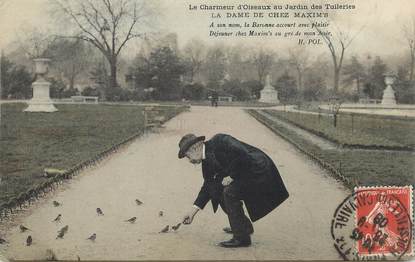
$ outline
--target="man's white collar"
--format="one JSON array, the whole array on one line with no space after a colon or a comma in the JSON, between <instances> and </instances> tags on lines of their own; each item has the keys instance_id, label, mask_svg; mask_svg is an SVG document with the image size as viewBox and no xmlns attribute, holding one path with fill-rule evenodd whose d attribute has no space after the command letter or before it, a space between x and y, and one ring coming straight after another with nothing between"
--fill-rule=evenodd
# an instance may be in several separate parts
<instances>
[{"instance_id":1,"label":"man's white collar","mask_svg":"<svg viewBox=\"0 0 415 262\"><path fill-rule=\"evenodd\" d=\"M202 156L202 160L206 158L205 149L205 145L203 142Z\"/></svg>"}]
</instances>

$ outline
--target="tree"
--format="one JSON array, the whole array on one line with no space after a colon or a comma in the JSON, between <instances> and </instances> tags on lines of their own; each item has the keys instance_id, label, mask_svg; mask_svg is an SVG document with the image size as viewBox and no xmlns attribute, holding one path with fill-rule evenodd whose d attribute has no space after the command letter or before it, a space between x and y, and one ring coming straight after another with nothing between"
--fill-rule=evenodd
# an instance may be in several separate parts
<instances>
[{"instance_id":1,"label":"tree","mask_svg":"<svg viewBox=\"0 0 415 262\"><path fill-rule=\"evenodd\" d=\"M190 100L202 100L205 98L206 94L206 90L204 86L202 84L198 83L190 83L192 84L185 85L183 89L183 98Z\"/></svg>"},{"instance_id":2,"label":"tree","mask_svg":"<svg viewBox=\"0 0 415 262\"><path fill-rule=\"evenodd\" d=\"M50 97L53 98L57 98L59 99L64 97L63 93L64 93L66 87L64 82L61 79L49 78L49 82L51 83L50 88Z\"/></svg>"},{"instance_id":3,"label":"tree","mask_svg":"<svg viewBox=\"0 0 415 262\"><path fill-rule=\"evenodd\" d=\"M107 93L108 89L110 89L108 84L109 82L108 72L105 63L105 61L100 61L102 62L97 62L96 64L89 73L90 75L90 79L93 80L96 86L99 91L101 99L102 100L108 99L111 100L111 98L107 97Z\"/></svg>"},{"instance_id":4,"label":"tree","mask_svg":"<svg viewBox=\"0 0 415 262\"><path fill-rule=\"evenodd\" d=\"M329 32L322 29L316 21L310 21L314 26L313 27L316 31L318 35L322 38L328 48L330 52L333 64L333 87L334 93L338 92L340 80L340 76L342 68L346 50L357 36L363 29L365 25L355 32L353 35L346 31L341 29L336 25L334 21L329 21L329 23L334 25L332 30Z\"/></svg>"},{"instance_id":5,"label":"tree","mask_svg":"<svg viewBox=\"0 0 415 262\"><path fill-rule=\"evenodd\" d=\"M151 53L149 60L150 64L150 74L152 87L155 88L155 98L162 99L176 99L180 98L181 94L180 90L180 79L185 70L184 65L180 59L177 55L171 48L167 47L163 47L157 49Z\"/></svg>"},{"instance_id":6,"label":"tree","mask_svg":"<svg viewBox=\"0 0 415 262\"><path fill-rule=\"evenodd\" d=\"M304 88L302 97L303 97L305 101L320 101L325 99L327 94L327 87L326 80L328 76L328 72L330 67L329 65L330 61L325 61L327 60L320 56L316 60L311 63L309 67L306 71L304 75Z\"/></svg>"},{"instance_id":7,"label":"tree","mask_svg":"<svg viewBox=\"0 0 415 262\"><path fill-rule=\"evenodd\" d=\"M308 66L309 54L305 48L300 46L301 47L293 48L289 49L289 61L294 67L297 73L297 86L299 91L301 91L304 89L303 80L304 76L304 72Z\"/></svg>"},{"instance_id":8,"label":"tree","mask_svg":"<svg viewBox=\"0 0 415 262\"><path fill-rule=\"evenodd\" d=\"M275 56L273 52L260 48L259 50L254 52L252 55L251 60L256 69L256 70L258 77L258 81L264 84L264 80L266 76L269 72L273 64L274 60L274 56Z\"/></svg>"},{"instance_id":9,"label":"tree","mask_svg":"<svg viewBox=\"0 0 415 262\"><path fill-rule=\"evenodd\" d=\"M387 67L386 65L378 55L375 59L374 63L369 70L369 72L367 80L369 80L365 83L365 87L363 91L363 92L371 98L374 99L382 99L383 92L385 88L384 77L384 75L387 71Z\"/></svg>"},{"instance_id":10,"label":"tree","mask_svg":"<svg viewBox=\"0 0 415 262\"><path fill-rule=\"evenodd\" d=\"M23 99L30 98L31 94L31 84L33 79L31 75L28 71L24 66L18 66L13 63L9 60L2 54L0 59L1 75L0 77L1 81L1 98L10 98Z\"/></svg>"},{"instance_id":11,"label":"tree","mask_svg":"<svg viewBox=\"0 0 415 262\"><path fill-rule=\"evenodd\" d=\"M57 11L65 16L78 31L69 37L71 37L83 40L91 44L101 52L107 60L110 68L110 87L117 87L117 63L119 55L123 49L130 40L144 36L144 31L138 31L148 24L151 19L155 17L153 8L144 0L56 0L51 2L55 6Z\"/></svg>"},{"instance_id":12,"label":"tree","mask_svg":"<svg viewBox=\"0 0 415 262\"><path fill-rule=\"evenodd\" d=\"M232 46L225 49L226 63L226 70L229 79L235 79L246 80L250 78L251 62L248 57L249 51L245 47L240 45L235 45L237 46Z\"/></svg>"},{"instance_id":13,"label":"tree","mask_svg":"<svg viewBox=\"0 0 415 262\"><path fill-rule=\"evenodd\" d=\"M407 67L403 66L399 66L398 69L396 80L393 86L395 93L396 99L398 103L410 104L414 104L415 102L415 94L413 86L411 82L408 77L409 73Z\"/></svg>"},{"instance_id":14,"label":"tree","mask_svg":"<svg viewBox=\"0 0 415 262\"><path fill-rule=\"evenodd\" d=\"M355 84L356 85L356 89L357 95L361 96L361 86L363 82L366 77L365 71L366 71L364 66L359 61L357 57L358 56L352 56L350 62L344 66L343 73L344 77L343 82L347 85L351 85Z\"/></svg>"},{"instance_id":15,"label":"tree","mask_svg":"<svg viewBox=\"0 0 415 262\"><path fill-rule=\"evenodd\" d=\"M151 75L151 66L150 62L149 57L145 56L141 51L135 58L133 61L132 65L129 67L128 71L128 75L131 76L130 82L131 81L133 81L134 85L134 89L142 91L145 89L150 88L152 84L151 81L152 76Z\"/></svg>"},{"instance_id":16,"label":"tree","mask_svg":"<svg viewBox=\"0 0 415 262\"><path fill-rule=\"evenodd\" d=\"M189 79L190 83L193 83L194 81L195 76L199 73L203 63L204 52L205 48L203 42L197 39L191 39L186 45L183 50L184 52L184 57L187 67L186 65L188 76L189 74Z\"/></svg>"},{"instance_id":17,"label":"tree","mask_svg":"<svg viewBox=\"0 0 415 262\"><path fill-rule=\"evenodd\" d=\"M250 81L245 81L240 84L245 88L250 91L250 94L252 98L259 99L260 97L260 92L263 88L264 87L259 81L255 80L248 80Z\"/></svg>"},{"instance_id":18,"label":"tree","mask_svg":"<svg viewBox=\"0 0 415 262\"><path fill-rule=\"evenodd\" d=\"M289 71L285 71L277 80L275 86L276 84L276 88L278 91L280 100L285 103L293 100L297 98L298 91L296 87L297 86L295 78L291 76L288 72Z\"/></svg>"},{"instance_id":19,"label":"tree","mask_svg":"<svg viewBox=\"0 0 415 262\"><path fill-rule=\"evenodd\" d=\"M82 96L98 96L100 95L98 90L95 88L93 88L89 86L85 88L84 88L82 92L81 93Z\"/></svg>"},{"instance_id":20,"label":"tree","mask_svg":"<svg viewBox=\"0 0 415 262\"><path fill-rule=\"evenodd\" d=\"M53 68L62 73L64 77L68 80L69 84L69 88L74 88L76 80L79 76L90 68L91 60L92 55L93 51L87 44L82 41L78 39L73 40L63 39L58 39L49 47L48 52L52 58Z\"/></svg>"},{"instance_id":21,"label":"tree","mask_svg":"<svg viewBox=\"0 0 415 262\"><path fill-rule=\"evenodd\" d=\"M17 44L26 54L30 59L41 58L49 58L52 56L49 52L50 47L53 45L56 40L56 37L49 34L50 28L45 28L35 27L28 24L23 24L20 28L16 38Z\"/></svg>"},{"instance_id":22,"label":"tree","mask_svg":"<svg viewBox=\"0 0 415 262\"><path fill-rule=\"evenodd\" d=\"M214 89L218 89L225 76L226 64L226 58L225 54L223 50L220 46L216 46L210 48L207 53L206 58L205 68L207 75L208 84L208 88Z\"/></svg>"},{"instance_id":23,"label":"tree","mask_svg":"<svg viewBox=\"0 0 415 262\"><path fill-rule=\"evenodd\" d=\"M342 99L341 99L336 96L335 96L331 98L330 97L329 104L329 110L333 116L333 125L336 129L337 125L338 115L339 115L342 103L343 103Z\"/></svg>"},{"instance_id":24,"label":"tree","mask_svg":"<svg viewBox=\"0 0 415 262\"><path fill-rule=\"evenodd\" d=\"M223 89L225 93L232 95L237 98L237 100L241 101L245 101L250 99L251 97L250 91L246 86L242 85L240 80L238 79L231 79L233 80L225 81L225 83L223 85Z\"/></svg>"}]
</instances>

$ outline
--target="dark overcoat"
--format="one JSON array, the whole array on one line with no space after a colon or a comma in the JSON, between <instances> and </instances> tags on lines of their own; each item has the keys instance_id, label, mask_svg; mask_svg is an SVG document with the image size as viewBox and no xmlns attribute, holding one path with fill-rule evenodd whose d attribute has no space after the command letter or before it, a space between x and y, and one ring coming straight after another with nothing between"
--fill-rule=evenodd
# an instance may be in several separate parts
<instances>
[{"instance_id":1,"label":"dark overcoat","mask_svg":"<svg viewBox=\"0 0 415 262\"><path fill-rule=\"evenodd\" d=\"M288 198L289 194L277 169L274 163L269 156L259 149L243 142L229 135L223 134L217 134L212 138L205 142L205 158L202 162L202 170L204 182L194 204L203 209L210 199L215 213L219 203L223 204L221 202L223 191L222 181L224 177L229 176L233 179L232 184L238 187L251 220L255 221L265 216Z\"/></svg>"}]
</instances>

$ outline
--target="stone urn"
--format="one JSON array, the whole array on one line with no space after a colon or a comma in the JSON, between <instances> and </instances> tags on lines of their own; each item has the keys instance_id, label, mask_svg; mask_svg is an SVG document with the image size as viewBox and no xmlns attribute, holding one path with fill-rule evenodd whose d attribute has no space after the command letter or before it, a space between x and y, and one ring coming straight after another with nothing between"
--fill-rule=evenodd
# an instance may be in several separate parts
<instances>
[{"instance_id":1,"label":"stone urn","mask_svg":"<svg viewBox=\"0 0 415 262\"><path fill-rule=\"evenodd\" d=\"M33 93L32 99L28 103L28 107L23 112L54 112L58 111L50 98L50 82L46 81L46 76L49 70L49 64L51 60L46 58L38 58L34 59L36 79L35 82L32 83Z\"/></svg>"},{"instance_id":2,"label":"stone urn","mask_svg":"<svg viewBox=\"0 0 415 262\"><path fill-rule=\"evenodd\" d=\"M384 81L386 85L386 87L383 93L382 101L381 104L384 105L388 106L390 105L394 105L398 104L396 102L395 93L392 87L393 83L394 84L396 77L394 74L385 74L384 77Z\"/></svg>"}]
</instances>

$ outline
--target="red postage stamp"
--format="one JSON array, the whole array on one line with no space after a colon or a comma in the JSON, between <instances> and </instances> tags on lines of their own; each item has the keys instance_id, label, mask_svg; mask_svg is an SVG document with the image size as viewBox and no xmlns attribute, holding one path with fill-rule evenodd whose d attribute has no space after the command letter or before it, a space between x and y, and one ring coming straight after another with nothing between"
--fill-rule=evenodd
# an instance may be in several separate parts
<instances>
[{"instance_id":1,"label":"red postage stamp","mask_svg":"<svg viewBox=\"0 0 415 262\"><path fill-rule=\"evenodd\" d=\"M389 187L359 187L355 189L356 220L356 224L351 236L356 242L356 249L359 255L364 256L392 256L399 257L403 254L409 255L413 255L413 239L412 235L413 215L413 191L412 186L400 186Z\"/></svg>"}]
</instances>

